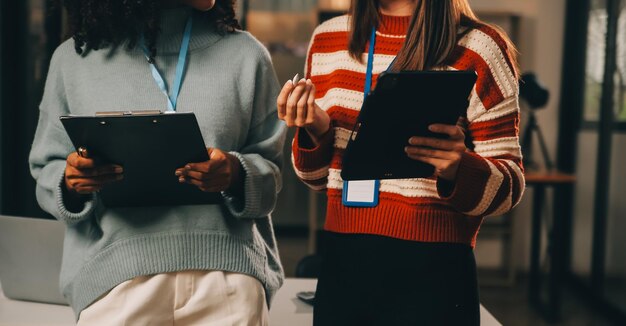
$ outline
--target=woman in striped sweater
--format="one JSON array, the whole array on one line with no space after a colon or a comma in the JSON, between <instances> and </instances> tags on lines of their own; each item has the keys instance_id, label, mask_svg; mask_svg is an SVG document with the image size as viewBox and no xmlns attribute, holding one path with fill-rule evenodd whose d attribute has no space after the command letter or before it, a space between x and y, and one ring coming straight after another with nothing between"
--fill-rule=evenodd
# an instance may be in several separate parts
<instances>
[{"instance_id":1,"label":"woman in striped sweater","mask_svg":"<svg viewBox=\"0 0 626 326\"><path fill-rule=\"evenodd\" d=\"M513 46L501 31L478 20L465 0L353 0L350 14L333 19L319 26L313 35L305 68L306 78L295 83L287 81L278 99L278 115L289 127L298 127L293 143L293 163L298 176L313 189L327 192L328 202L325 229L327 233L322 270L319 280L315 310L315 325L479 325L479 303L473 250L480 225L485 217L503 215L519 202L525 187L518 135L519 128L518 77ZM449 136L445 140L417 137L407 139L406 156L435 166L435 176L425 178L381 181L377 193L378 205L368 208L358 207L342 202L343 182L340 177L342 157L350 133L363 102L370 42L374 44L372 89L379 74L388 68L394 71L411 70L471 70L477 72L478 79L471 96L466 118L458 125L432 125L429 130Z\"/></svg>"}]
</instances>

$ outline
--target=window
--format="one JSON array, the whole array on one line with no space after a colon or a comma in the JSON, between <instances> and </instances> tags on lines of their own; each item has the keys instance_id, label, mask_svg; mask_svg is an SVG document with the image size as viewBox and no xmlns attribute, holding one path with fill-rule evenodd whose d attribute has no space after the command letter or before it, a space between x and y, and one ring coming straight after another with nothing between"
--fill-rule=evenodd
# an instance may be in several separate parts
<instances>
[{"instance_id":1,"label":"window","mask_svg":"<svg viewBox=\"0 0 626 326\"><path fill-rule=\"evenodd\" d=\"M615 109L617 120L621 122L626 122L626 0L622 0L621 3L619 15L617 41L617 49L616 53L617 65L616 77L615 81L616 85L616 90Z\"/></svg>"},{"instance_id":2,"label":"window","mask_svg":"<svg viewBox=\"0 0 626 326\"><path fill-rule=\"evenodd\" d=\"M599 116L602 93L602 85L604 77L605 61L606 40L608 16L606 5L606 0L592 0L589 16L588 33L588 41L586 61L585 92L585 106L584 117L585 121L591 121L598 122Z\"/></svg>"},{"instance_id":3,"label":"window","mask_svg":"<svg viewBox=\"0 0 626 326\"><path fill-rule=\"evenodd\" d=\"M587 41L585 88L585 97L583 118L585 127L595 129L600 118L600 111L607 51L607 33L608 23L607 0L592 0L590 6ZM616 38L617 48L615 54L616 64L614 72L614 108L616 128L626 130L626 0L622 0L620 5L618 27Z\"/></svg>"}]
</instances>

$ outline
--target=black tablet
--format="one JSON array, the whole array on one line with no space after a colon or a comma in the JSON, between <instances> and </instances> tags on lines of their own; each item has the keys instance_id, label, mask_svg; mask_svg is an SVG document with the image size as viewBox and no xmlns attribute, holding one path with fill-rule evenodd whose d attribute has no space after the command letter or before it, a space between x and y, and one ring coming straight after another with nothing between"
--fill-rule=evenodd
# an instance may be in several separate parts
<instances>
[{"instance_id":1,"label":"black tablet","mask_svg":"<svg viewBox=\"0 0 626 326\"><path fill-rule=\"evenodd\" d=\"M157 113L152 114L108 113L95 116L65 116L60 119L76 149L83 147L87 149L90 156L107 163L121 165L124 169L124 179L106 186L99 192L106 207L168 206L179 205L212 204L221 202L222 196L218 193L206 193L199 190L196 186L179 183L174 171L188 163L208 161L209 157L194 113Z\"/></svg>"},{"instance_id":2,"label":"black tablet","mask_svg":"<svg viewBox=\"0 0 626 326\"><path fill-rule=\"evenodd\" d=\"M367 96L349 140L343 157L341 177L345 180L362 180L420 178L431 177L434 173L434 166L408 158L405 151L409 138L413 136L442 137L429 131L427 126L437 123L455 125L459 118L466 115L466 111L469 105L469 98L478 76L474 71L422 71L416 72L383 73L379 76L376 89Z\"/></svg>"}]
</instances>

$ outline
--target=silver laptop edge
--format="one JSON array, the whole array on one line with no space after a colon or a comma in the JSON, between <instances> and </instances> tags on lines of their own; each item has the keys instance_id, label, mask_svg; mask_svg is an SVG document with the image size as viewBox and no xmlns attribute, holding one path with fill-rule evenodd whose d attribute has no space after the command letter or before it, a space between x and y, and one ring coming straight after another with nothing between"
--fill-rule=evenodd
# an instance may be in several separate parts
<instances>
[{"instance_id":1,"label":"silver laptop edge","mask_svg":"<svg viewBox=\"0 0 626 326\"><path fill-rule=\"evenodd\" d=\"M63 249L64 225L59 221L0 215L0 283L5 296L11 299L60 304L68 304L59 291L59 276L61 265Z\"/></svg>"}]
</instances>

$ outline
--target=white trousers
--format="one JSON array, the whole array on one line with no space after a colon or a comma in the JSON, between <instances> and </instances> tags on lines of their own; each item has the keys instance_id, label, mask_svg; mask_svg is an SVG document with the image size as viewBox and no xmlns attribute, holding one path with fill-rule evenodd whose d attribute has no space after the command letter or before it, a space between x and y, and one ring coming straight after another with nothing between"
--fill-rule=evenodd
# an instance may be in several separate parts
<instances>
[{"instance_id":1,"label":"white trousers","mask_svg":"<svg viewBox=\"0 0 626 326\"><path fill-rule=\"evenodd\" d=\"M218 271L185 271L180 272L138 277L120 284L81 312L78 326L119 325L212 325L268 326L268 310L263 285L255 278L247 275Z\"/></svg>"}]
</instances>

